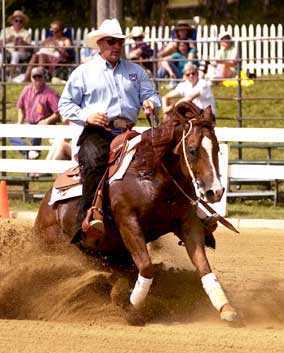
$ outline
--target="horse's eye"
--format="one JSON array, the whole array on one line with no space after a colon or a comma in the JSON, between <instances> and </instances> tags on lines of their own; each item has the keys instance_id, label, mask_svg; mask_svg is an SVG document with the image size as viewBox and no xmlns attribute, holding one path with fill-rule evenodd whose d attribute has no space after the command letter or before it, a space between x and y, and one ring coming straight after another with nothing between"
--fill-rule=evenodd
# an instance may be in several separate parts
<instances>
[{"instance_id":1,"label":"horse's eye","mask_svg":"<svg viewBox=\"0 0 284 353\"><path fill-rule=\"evenodd\" d=\"M198 148L194 147L188 147L187 150L188 155L192 158L196 158L198 154Z\"/></svg>"}]
</instances>

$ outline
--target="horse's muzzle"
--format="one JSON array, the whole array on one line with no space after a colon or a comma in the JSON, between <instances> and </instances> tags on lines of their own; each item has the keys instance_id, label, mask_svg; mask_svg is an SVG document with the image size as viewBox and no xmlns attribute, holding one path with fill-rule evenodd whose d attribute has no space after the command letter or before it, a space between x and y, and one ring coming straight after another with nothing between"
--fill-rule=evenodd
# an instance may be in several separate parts
<instances>
[{"instance_id":1,"label":"horse's muzzle","mask_svg":"<svg viewBox=\"0 0 284 353\"><path fill-rule=\"evenodd\" d=\"M224 187L216 190L209 189L211 190L206 191L204 195L206 198L207 202L213 203L218 202L220 201L224 193Z\"/></svg>"}]
</instances>

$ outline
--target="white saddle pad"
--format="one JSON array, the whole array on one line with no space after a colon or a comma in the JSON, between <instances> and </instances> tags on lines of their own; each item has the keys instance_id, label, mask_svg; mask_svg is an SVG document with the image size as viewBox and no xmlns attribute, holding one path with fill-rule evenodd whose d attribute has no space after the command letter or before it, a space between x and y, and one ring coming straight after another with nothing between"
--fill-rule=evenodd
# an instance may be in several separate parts
<instances>
[{"instance_id":1,"label":"white saddle pad","mask_svg":"<svg viewBox=\"0 0 284 353\"><path fill-rule=\"evenodd\" d=\"M115 174L109 179L109 184L116 180L122 179L136 151L136 146L140 143L141 139L141 135L139 135L127 142L127 146L126 150L127 152L119 168ZM51 206L55 204L58 201L64 200L76 197L82 196L82 184L78 184L66 190L61 190L53 187L48 205Z\"/></svg>"},{"instance_id":2,"label":"white saddle pad","mask_svg":"<svg viewBox=\"0 0 284 353\"><path fill-rule=\"evenodd\" d=\"M67 199L73 198L75 197L82 196L82 184L78 184L66 190L61 190L54 187L53 187L50 199L48 203L49 206L51 206L55 204L55 202Z\"/></svg>"}]
</instances>

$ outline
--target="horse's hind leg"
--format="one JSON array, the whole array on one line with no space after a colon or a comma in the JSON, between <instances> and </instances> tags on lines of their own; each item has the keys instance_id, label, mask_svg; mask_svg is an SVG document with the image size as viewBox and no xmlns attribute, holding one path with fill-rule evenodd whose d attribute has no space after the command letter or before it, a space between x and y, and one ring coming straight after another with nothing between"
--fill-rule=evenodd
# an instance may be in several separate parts
<instances>
[{"instance_id":1,"label":"horse's hind leg","mask_svg":"<svg viewBox=\"0 0 284 353\"><path fill-rule=\"evenodd\" d=\"M201 280L204 289L214 307L220 312L220 316L222 320L233 321L237 319L237 314L235 310L229 302L223 289L216 276L211 269L207 257L205 249L205 243L204 228L199 219L191 221L191 225L184 225L181 237L185 245L187 251L192 262L196 268Z\"/></svg>"}]
</instances>

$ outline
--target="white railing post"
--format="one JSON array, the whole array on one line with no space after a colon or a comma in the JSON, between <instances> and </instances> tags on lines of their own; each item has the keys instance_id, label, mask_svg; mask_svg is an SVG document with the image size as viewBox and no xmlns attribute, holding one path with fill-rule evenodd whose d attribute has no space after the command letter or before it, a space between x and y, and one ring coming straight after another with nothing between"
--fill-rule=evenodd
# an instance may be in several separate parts
<instances>
[{"instance_id":1,"label":"white railing post","mask_svg":"<svg viewBox=\"0 0 284 353\"><path fill-rule=\"evenodd\" d=\"M256 72L257 76L261 76L262 72L262 43L261 39L262 35L261 31L261 27L262 26L258 25L256 27L255 39L256 37L255 45L256 47L255 52L256 68ZM251 40L254 38L253 31L254 33L254 29L253 25L250 25L249 28L249 37ZM255 42L251 41L252 44L250 44L250 49L253 48ZM251 57L251 52L250 55Z\"/></svg>"},{"instance_id":2,"label":"white railing post","mask_svg":"<svg viewBox=\"0 0 284 353\"><path fill-rule=\"evenodd\" d=\"M283 28L282 24L279 24L277 27L277 38L279 38L277 41L277 72L278 74L282 74L283 72Z\"/></svg>"}]
</instances>

